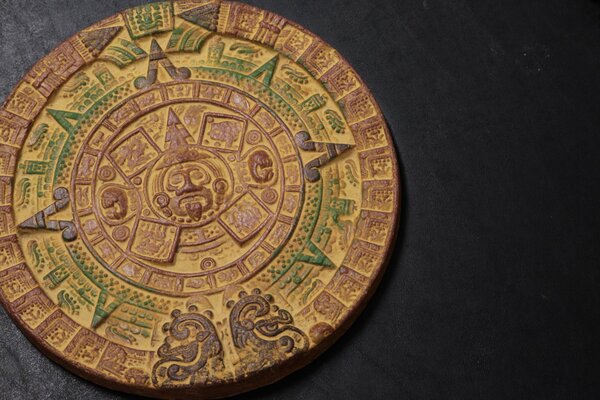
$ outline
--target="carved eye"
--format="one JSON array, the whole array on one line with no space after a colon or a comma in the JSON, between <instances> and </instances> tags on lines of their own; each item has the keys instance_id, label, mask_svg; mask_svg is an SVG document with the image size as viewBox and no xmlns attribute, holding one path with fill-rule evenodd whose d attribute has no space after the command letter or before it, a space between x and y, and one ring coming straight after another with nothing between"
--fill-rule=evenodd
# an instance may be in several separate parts
<instances>
[{"instance_id":1,"label":"carved eye","mask_svg":"<svg viewBox=\"0 0 600 400\"><path fill-rule=\"evenodd\" d=\"M222 179L218 179L214 182L213 187L213 188L217 194L222 194L226 192L229 185L228 184L226 180Z\"/></svg>"},{"instance_id":2,"label":"carved eye","mask_svg":"<svg viewBox=\"0 0 600 400\"><path fill-rule=\"evenodd\" d=\"M189 170L189 176L192 183L196 185L204 184L206 179L206 175L205 174L201 169L197 168L192 168L194 169Z\"/></svg>"},{"instance_id":3,"label":"carved eye","mask_svg":"<svg viewBox=\"0 0 600 400\"><path fill-rule=\"evenodd\" d=\"M167 194L163 193L159 193L155 196L154 200L157 205L162 208L169 206L170 200Z\"/></svg>"},{"instance_id":4,"label":"carved eye","mask_svg":"<svg viewBox=\"0 0 600 400\"><path fill-rule=\"evenodd\" d=\"M185 181L185 178L182 172L178 171L171 173L168 178L168 189L171 190L177 189L183 185Z\"/></svg>"},{"instance_id":5,"label":"carved eye","mask_svg":"<svg viewBox=\"0 0 600 400\"><path fill-rule=\"evenodd\" d=\"M115 187L110 187L103 191L100 197L100 201L105 214L110 220L117 221L126 217L129 212L128 198L126 192L122 189Z\"/></svg>"},{"instance_id":6,"label":"carved eye","mask_svg":"<svg viewBox=\"0 0 600 400\"><path fill-rule=\"evenodd\" d=\"M274 176L274 169L273 167L274 163L270 155L266 151L262 150L258 150L249 157L248 164L252 178L258 183L266 183L272 180Z\"/></svg>"}]
</instances>

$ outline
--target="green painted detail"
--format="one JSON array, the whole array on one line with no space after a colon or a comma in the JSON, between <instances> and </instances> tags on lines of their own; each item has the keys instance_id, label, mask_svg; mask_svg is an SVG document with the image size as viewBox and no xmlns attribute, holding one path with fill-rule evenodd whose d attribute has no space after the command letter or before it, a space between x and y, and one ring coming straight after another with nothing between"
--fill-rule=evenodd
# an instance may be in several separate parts
<instances>
[{"instance_id":1,"label":"green painted detail","mask_svg":"<svg viewBox=\"0 0 600 400\"><path fill-rule=\"evenodd\" d=\"M331 128L335 133L340 134L344 134L345 132L345 125L341 116L336 112L332 110L327 110L325 113L325 117Z\"/></svg>"},{"instance_id":2,"label":"green painted detail","mask_svg":"<svg viewBox=\"0 0 600 400\"><path fill-rule=\"evenodd\" d=\"M101 292L106 292L115 300L110 303L123 304L127 304L149 311L165 315L168 311L168 307L158 304L148 295L144 295L134 290L125 287L115 278L108 275L95 264L88 264L85 260L88 258L69 246L67 248L74 263L87 279L92 282L95 286L101 289ZM106 299L96 311L100 319L104 313L110 314L114 309L111 310L111 305L104 309ZM101 303L97 302L96 306ZM99 319L99 323L103 322Z\"/></svg>"},{"instance_id":3,"label":"green painted detail","mask_svg":"<svg viewBox=\"0 0 600 400\"><path fill-rule=\"evenodd\" d=\"M303 112L308 113L314 112L322 107L326 104L326 100L323 96L319 94L315 94L300 104L300 106Z\"/></svg>"},{"instance_id":4,"label":"green painted detail","mask_svg":"<svg viewBox=\"0 0 600 400\"><path fill-rule=\"evenodd\" d=\"M25 163L20 165L20 166L24 171L25 174L32 175L44 175L48 171L49 167L49 163L45 161L31 160L26 160Z\"/></svg>"},{"instance_id":5,"label":"green painted detail","mask_svg":"<svg viewBox=\"0 0 600 400\"><path fill-rule=\"evenodd\" d=\"M334 265L328 257L310 240L308 240L306 247L303 252L300 253L297 258L297 261L307 262L313 264L323 267L334 267ZM307 255L307 250L310 252Z\"/></svg>"},{"instance_id":6,"label":"green painted detail","mask_svg":"<svg viewBox=\"0 0 600 400\"><path fill-rule=\"evenodd\" d=\"M225 48L225 44L219 37L208 46L208 56L207 60L208 64L217 67L225 68L240 73L248 73L257 67L255 64L248 61L237 58L224 55ZM226 71L231 72L233 71Z\"/></svg>"},{"instance_id":7,"label":"green painted detail","mask_svg":"<svg viewBox=\"0 0 600 400\"><path fill-rule=\"evenodd\" d=\"M131 343L135 342L135 339L133 335L131 335L127 334L117 327L115 326L111 326L107 328L107 332L109 332L116 336L117 336L126 342Z\"/></svg>"},{"instance_id":8,"label":"green painted detail","mask_svg":"<svg viewBox=\"0 0 600 400\"><path fill-rule=\"evenodd\" d=\"M326 209L333 221L340 229L344 229L345 227L340 220L340 217L343 216L351 215L354 211L356 207L354 201L349 199L332 198Z\"/></svg>"},{"instance_id":9,"label":"green painted detail","mask_svg":"<svg viewBox=\"0 0 600 400\"><path fill-rule=\"evenodd\" d=\"M341 232L347 231L350 220L343 220L342 217L352 215L356 209L356 204L354 200L337 197L340 195L340 177L329 180L327 189L325 193L325 197L322 215L313 240L322 247L328 246L334 228Z\"/></svg>"},{"instance_id":10,"label":"green painted detail","mask_svg":"<svg viewBox=\"0 0 600 400\"><path fill-rule=\"evenodd\" d=\"M306 262L322 268L330 268L335 266L327 256L314 244L310 238L314 235L317 224L317 216L322 206L323 196L323 187L321 181L309 185L308 191L311 195L307 205L306 215L300 222L298 228L302 233L298 240L300 243L300 248L289 255L282 264L276 266L272 266L269 271L272 277L271 285L276 285L279 281L281 289L290 284L294 285L293 291L298 286L307 280L312 269L299 277L299 272L302 267L302 262ZM283 276L287 278L282 281Z\"/></svg>"},{"instance_id":11,"label":"green painted detail","mask_svg":"<svg viewBox=\"0 0 600 400\"><path fill-rule=\"evenodd\" d=\"M66 140L61 153L66 155L70 154L72 140L68 140L73 138L77 126L82 118L82 114L71 112L69 111L55 110L47 109L48 112L67 133L67 140ZM65 157L58 156L57 158L51 157L52 161L56 159L57 163L55 176L60 175L66 166ZM51 148L50 144L48 148Z\"/></svg>"},{"instance_id":12,"label":"green painted detail","mask_svg":"<svg viewBox=\"0 0 600 400\"><path fill-rule=\"evenodd\" d=\"M292 270L288 275L285 280L280 283L280 288L283 289L288 285L292 284L293 285L292 289L288 293L288 295L294 292L304 282L308 279L311 273L314 269L314 267L310 268L305 271L301 271L304 269L304 265L300 263L297 263Z\"/></svg>"},{"instance_id":13,"label":"green painted detail","mask_svg":"<svg viewBox=\"0 0 600 400\"><path fill-rule=\"evenodd\" d=\"M57 294L58 305L61 309L65 309L70 314L74 315L78 315L80 308L76 301L66 290L62 290Z\"/></svg>"},{"instance_id":14,"label":"green painted detail","mask_svg":"<svg viewBox=\"0 0 600 400\"><path fill-rule=\"evenodd\" d=\"M121 301L113 301L108 304L107 303L109 296L108 292L104 289L100 294L98 300L92 322L92 327L95 328L97 327L109 317L112 312L121 304Z\"/></svg>"},{"instance_id":15,"label":"green painted detail","mask_svg":"<svg viewBox=\"0 0 600 400\"><path fill-rule=\"evenodd\" d=\"M88 305L92 306L95 304L93 300L89 297L85 288L81 287L79 287L79 288L74 285L69 285L80 298Z\"/></svg>"},{"instance_id":16,"label":"green painted detail","mask_svg":"<svg viewBox=\"0 0 600 400\"><path fill-rule=\"evenodd\" d=\"M175 51L190 52L199 52L207 38L213 33L211 32L188 23L182 23L175 29L174 29L167 45L166 51L169 52Z\"/></svg>"},{"instance_id":17,"label":"green painted detail","mask_svg":"<svg viewBox=\"0 0 600 400\"><path fill-rule=\"evenodd\" d=\"M111 62L120 68L122 68L134 62L142 59L148 56L148 54L134 43L124 39L119 39L112 45L106 48L103 54L99 58L99 59Z\"/></svg>"},{"instance_id":18,"label":"green painted detail","mask_svg":"<svg viewBox=\"0 0 600 400\"><path fill-rule=\"evenodd\" d=\"M64 144L68 136L67 132L63 132L60 128L57 128L50 136L43 155L43 162L47 163L47 167L45 173L37 181L37 194L38 198L43 198L52 188L52 182L55 171L53 166L58 158Z\"/></svg>"},{"instance_id":19,"label":"green painted detail","mask_svg":"<svg viewBox=\"0 0 600 400\"><path fill-rule=\"evenodd\" d=\"M177 16L187 21L207 29L213 31L217 29L216 23L217 23L220 4L217 2L211 4L210 2L203 2L202 5L199 1L198 7L185 11Z\"/></svg>"},{"instance_id":20,"label":"green painted detail","mask_svg":"<svg viewBox=\"0 0 600 400\"><path fill-rule=\"evenodd\" d=\"M137 60L146 56L147 56L147 53L133 42L126 40L121 40L120 43L122 47L123 48L129 51L129 54L134 56L134 59Z\"/></svg>"},{"instance_id":21,"label":"green painted detail","mask_svg":"<svg viewBox=\"0 0 600 400\"><path fill-rule=\"evenodd\" d=\"M230 48L230 50L235 51L239 54L244 55L249 55L251 56L256 55L261 52L260 48L256 48L247 44L243 43L234 43Z\"/></svg>"},{"instance_id":22,"label":"green painted detail","mask_svg":"<svg viewBox=\"0 0 600 400\"><path fill-rule=\"evenodd\" d=\"M249 77L259 80L262 75L264 75L262 82L265 86L270 87L273 76L279 60L279 56L275 56L270 60L251 74L250 73Z\"/></svg>"},{"instance_id":23,"label":"green painted detail","mask_svg":"<svg viewBox=\"0 0 600 400\"><path fill-rule=\"evenodd\" d=\"M22 178L17 184L16 198L15 205L18 207L22 207L29 203L29 200L31 189L32 184L29 178Z\"/></svg>"},{"instance_id":24,"label":"green painted detail","mask_svg":"<svg viewBox=\"0 0 600 400\"><path fill-rule=\"evenodd\" d=\"M201 67L195 67L190 69L195 71L199 79L203 79L223 81L241 87L250 87L254 86L259 95L256 97L271 109L276 110L279 115L283 116L292 130L299 130L303 128L303 123L293 107L277 92L272 89L278 89L274 86L270 87L265 86L261 81L239 72L221 68Z\"/></svg>"},{"instance_id":25,"label":"green painted detail","mask_svg":"<svg viewBox=\"0 0 600 400\"><path fill-rule=\"evenodd\" d=\"M48 113L56 120L58 124L70 134L73 134L76 126L80 120L82 116L82 114L72 112L68 111L57 110L47 109ZM71 123L75 121L75 124Z\"/></svg>"},{"instance_id":26,"label":"green painted detail","mask_svg":"<svg viewBox=\"0 0 600 400\"><path fill-rule=\"evenodd\" d=\"M346 163L345 167L345 171L346 177L353 187L357 187L360 183L357 177L359 176L358 169L354 160L347 160Z\"/></svg>"},{"instance_id":27,"label":"green painted detail","mask_svg":"<svg viewBox=\"0 0 600 400\"><path fill-rule=\"evenodd\" d=\"M106 66L102 64L98 64L94 70L94 74L96 78L101 85L105 89L109 88L115 85L116 79L114 76Z\"/></svg>"},{"instance_id":28,"label":"green painted detail","mask_svg":"<svg viewBox=\"0 0 600 400\"><path fill-rule=\"evenodd\" d=\"M308 74L305 73L301 71L296 70L290 66L288 65L282 67L282 70L285 75L294 83L302 85L307 84L309 81Z\"/></svg>"},{"instance_id":29,"label":"green painted detail","mask_svg":"<svg viewBox=\"0 0 600 400\"><path fill-rule=\"evenodd\" d=\"M67 138L60 154L56 160L56 167L54 179L56 185L57 178L63 174L63 172L67 166L67 159L72 153L72 147L74 140L75 135L69 134Z\"/></svg>"},{"instance_id":30,"label":"green painted detail","mask_svg":"<svg viewBox=\"0 0 600 400\"><path fill-rule=\"evenodd\" d=\"M53 289L57 287L64 281L69 277L69 272L62 264L51 271L42 279L47 282L49 289Z\"/></svg>"},{"instance_id":31,"label":"green painted detail","mask_svg":"<svg viewBox=\"0 0 600 400\"><path fill-rule=\"evenodd\" d=\"M216 67L198 67L192 68L198 79L216 80L244 87L253 87L257 94L258 99L284 117L292 129L302 129L304 125L296 111L278 92L282 91L280 84L274 84L273 87L268 86L272 81L274 71L276 67L277 58L273 59L250 75L245 75L235 71L222 69L222 59L223 43L217 40L212 43L209 49L209 63ZM326 268L335 267L332 261L323 254L319 249L312 251L307 247L311 237L315 234L318 216L323 202L323 192L322 181L308 184L306 192L310 193L311 199L308 203L309 210L302 218L297 228L300 234L292 247L288 246L283 254L284 247L276 250L281 259L276 264L271 266L268 271L271 275L271 286L281 282L285 286L289 284L295 285L292 291L298 286L310 279L309 275L312 269L301 274L295 270L299 265L299 257L316 262L315 268ZM314 98L315 103L323 103L322 99ZM263 80L257 79L266 74ZM312 242L311 248L316 247Z\"/></svg>"},{"instance_id":32,"label":"green painted detail","mask_svg":"<svg viewBox=\"0 0 600 400\"><path fill-rule=\"evenodd\" d=\"M43 122L33 131L26 144L34 150L38 150L40 147L43 139L47 135L49 126Z\"/></svg>"},{"instance_id":33,"label":"green painted detail","mask_svg":"<svg viewBox=\"0 0 600 400\"><path fill-rule=\"evenodd\" d=\"M67 159L72 153L72 146L74 145L75 139L82 129L97 114L97 110L111 103L113 99L117 98L131 83L127 82L115 88L97 100L88 110L81 114L68 111L58 110L47 110L66 131L66 137L60 136L57 141L56 145L49 144L49 148L57 147L54 154L47 156L51 161L56 162L53 179L53 185L56 185L60 176L62 176L67 164ZM59 152L59 142L64 139L64 143Z\"/></svg>"},{"instance_id":34,"label":"green painted detail","mask_svg":"<svg viewBox=\"0 0 600 400\"><path fill-rule=\"evenodd\" d=\"M132 324L138 327L148 329L152 329L152 325L140 319L144 317L139 318L135 316L133 316L129 319L124 319L119 317L115 317L115 319Z\"/></svg>"},{"instance_id":35,"label":"green painted detail","mask_svg":"<svg viewBox=\"0 0 600 400\"><path fill-rule=\"evenodd\" d=\"M310 296L316 289L319 285L319 283L323 283L321 281L317 279L318 280L312 280L312 282L307 282L308 286L309 286L302 296L302 304L307 304L308 300Z\"/></svg>"},{"instance_id":36,"label":"green painted detail","mask_svg":"<svg viewBox=\"0 0 600 400\"><path fill-rule=\"evenodd\" d=\"M57 299L60 306L70 308L69 303L73 303L76 313L78 308L77 303L79 302L72 296L76 296L82 300L78 303L85 304L87 308L94 303L89 296L95 297L97 293L85 279L81 279L81 274L79 270L72 267L72 263L67 254L62 244L58 248L53 242L53 238L49 237L43 240L43 245L39 246L37 241L31 241L27 247L32 257L36 260L41 260L37 271L40 272L44 267L46 258L49 265L60 265L64 267L63 270L56 269L52 271L44 279L48 288L53 289L60 285L64 287L66 284L72 295L67 296L67 292L63 293L59 292Z\"/></svg>"},{"instance_id":37,"label":"green painted detail","mask_svg":"<svg viewBox=\"0 0 600 400\"><path fill-rule=\"evenodd\" d=\"M39 271L43 268L43 256L39 247L38 241L32 240L28 245L27 247L34 260L33 265L34 268Z\"/></svg>"},{"instance_id":38,"label":"green painted detail","mask_svg":"<svg viewBox=\"0 0 600 400\"><path fill-rule=\"evenodd\" d=\"M152 321L154 320L151 316L151 314L136 314L135 311L126 309L126 306L123 306L122 311L127 314L131 315L131 318L127 319L117 316L114 317L114 319L128 323L136 326L139 328L148 329L152 330ZM146 319L147 316L150 316L150 318Z\"/></svg>"},{"instance_id":39,"label":"green painted detail","mask_svg":"<svg viewBox=\"0 0 600 400\"><path fill-rule=\"evenodd\" d=\"M136 39L150 35L156 32L172 31L173 17L173 7L171 1L168 2L159 2L138 6L125 11L125 18L127 27L132 38Z\"/></svg>"}]
</instances>

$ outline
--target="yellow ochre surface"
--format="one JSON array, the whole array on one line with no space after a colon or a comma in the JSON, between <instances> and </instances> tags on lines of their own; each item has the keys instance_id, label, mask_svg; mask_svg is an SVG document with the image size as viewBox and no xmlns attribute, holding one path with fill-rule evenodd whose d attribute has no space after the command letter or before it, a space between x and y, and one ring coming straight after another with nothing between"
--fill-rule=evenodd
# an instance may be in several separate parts
<instances>
[{"instance_id":1,"label":"yellow ochre surface","mask_svg":"<svg viewBox=\"0 0 600 400\"><path fill-rule=\"evenodd\" d=\"M20 83L0 111L0 296L12 317L41 347L72 369L80 368L103 383L115 382L145 393L234 382L307 354L346 323L381 275L393 240L399 205L398 173L393 146L383 118L367 87L337 52L308 31L272 13L237 3L190 0L154 3L132 9L102 21L72 37L39 62Z\"/></svg>"}]
</instances>

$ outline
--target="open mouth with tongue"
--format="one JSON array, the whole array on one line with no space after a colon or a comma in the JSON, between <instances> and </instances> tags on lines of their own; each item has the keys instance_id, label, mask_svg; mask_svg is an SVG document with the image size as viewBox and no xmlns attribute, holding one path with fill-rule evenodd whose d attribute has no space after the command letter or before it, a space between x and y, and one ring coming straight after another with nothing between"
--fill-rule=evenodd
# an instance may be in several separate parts
<instances>
[{"instance_id":1,"label":"open mouth with tongue","mask_svg":"<svg viewBox=\"0 0 600 400\"><path fill-rule=\"evenodd\" d=\"M212 218L216 218L219 211L231 196L232 180L227 167L221 159L209 152L198 148L186 148L184 149L169 150L155 166L157 174L151 174L151 181L148 196L159 215L179 224L190 224L195 225L206 222Z\"/></svg>"},{"instance_id":2,"label":"open mouth with tongue","mask_svg":"<svg viewBox=\"0 0 600 400\"><path fill-rule=\"evenodd\" d=\"M193 192L176 196L173 200L173 210L176 215L189 217L194 221L200 221L204 212L212 207L213 203L213 194L208 188L201 188Z\"/></svg>"}]
</instances>

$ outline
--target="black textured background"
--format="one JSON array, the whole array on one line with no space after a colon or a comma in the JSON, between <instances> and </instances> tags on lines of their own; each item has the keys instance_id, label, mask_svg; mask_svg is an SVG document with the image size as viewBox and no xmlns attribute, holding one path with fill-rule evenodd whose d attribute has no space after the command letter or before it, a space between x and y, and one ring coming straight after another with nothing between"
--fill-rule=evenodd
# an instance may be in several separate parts
<instances>
[{"instance_id":1,"label":"black textured background","mask_svg":"<svg viewBox=\"0 0 600 400\"><path fill-rule=\"evenodd\" d=\"M248 3L277 12L309 28L339 50L362 75L384 111L394 135L403 167L403 218L396 251L379 292L347 335L312 365L274 385L248 394L243 399L596 399L600 397L600 146L600 3L589 0L417 0L285 0L250 1ZM140 0L0 0L0 99L5 97L30 66L64 39L96 21L128 7L144 3ZM81 381L54 364L34 349L0 310L0 399L122 399L129 398Z\"/></svg>"}]
</instances>

